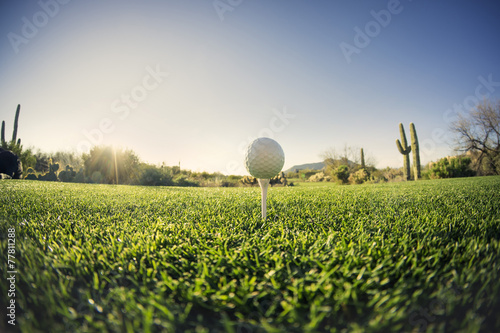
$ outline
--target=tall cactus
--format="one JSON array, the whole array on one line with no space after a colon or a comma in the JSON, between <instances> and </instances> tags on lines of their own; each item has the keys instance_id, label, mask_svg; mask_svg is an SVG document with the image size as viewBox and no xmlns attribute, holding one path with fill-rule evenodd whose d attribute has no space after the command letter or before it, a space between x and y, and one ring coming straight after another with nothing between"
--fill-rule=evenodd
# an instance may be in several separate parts
<instances>
[{"instance_id":1,"label":"tall cactus","mask_svg":"<svg viewBox=\"0 0 500 333\"><path fill-rule=\"evenodd\" d=\"M410 168L410 163L409 154L411 151L411 146L409 146L408 147L405 133L404 128L402 123L400 123L399 126L401 138L401 142L397 138L396 143L396 144L400 153L403 154L404 158L404 170L403 168L404 176L405 180L409 180L411 175Z\"/></svg>"},{"instance_id":2,"label":"tall cactus","mask_svg":"<svg viewBox=\"0 0 500 333\"><path fill-rule=\"evenodd\" d=\"M365 169L365 161L363 148L362 147L360 151L361 157L361 168L364 169Z\"/></svg>"},{"instance_id":3,"label":"tall cactus","mask_svg":"<svg viewBox=\"0 0 500 333\"><path fill-rule=\"evenodd\" d=\"M411 149L413 153L413 167L414 179L417 180L422 177L421 176L421 169L419 151L419 147L418 138L416 132L415 127L413 123L410 123L411 143Z\"/></svg>"},{"instance_id":4,"label":"tall cactus","mask_svg":"<svg viewBox=\"0 0 500 333\"><path fill-rule=\"evenodd\" d=\"M16 113L14 123L14 127L13 131L12 142L15 143L17 138L18 123L20 111L20 104L18 104L16 111Z\"/></svg>"},{"instance_id":5,"label":"tall cactus","mask_svg":"<svg viewBox=\"0 0 500 333\"><path fill-rule=\"evenodd\" d=\"M12 139L9 143L5 139L5 121L2 121L1 132L0 143L2 147L11 147L8 149L13 149L11 148L17 144L19 147L21 143L21 141L20 137L18 140L17 136L18 126L19 117L20 113L20 105L18 105L16 111L15 117L14 124Z\"/></svg>"},{"instance_id":6,"label":"tall cactus","mask_svg":"<svg viewBox=\"0 0 500 333\"><path fill-rule=\"evenodd\" d=\"M0 144L3 148L6 144L5 139L5 121L2 121L1 132Z\"/></svg>"}]
</instances>

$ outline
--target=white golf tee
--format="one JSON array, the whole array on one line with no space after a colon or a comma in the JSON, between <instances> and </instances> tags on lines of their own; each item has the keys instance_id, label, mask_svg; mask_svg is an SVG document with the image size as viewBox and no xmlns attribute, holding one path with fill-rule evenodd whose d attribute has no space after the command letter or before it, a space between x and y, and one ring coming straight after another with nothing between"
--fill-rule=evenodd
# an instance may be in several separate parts
<instances>
[{"instance_id":1,"label":"white golf tee","mask_svg":"<svg viewBox=\"0 0 500 333\"><path fill-rule=\"evenodd\" d=\"M261 199L262 205L261 203L262 209L262 219L266 220L267 206L267 192L270 180L271 179L258 179L258 182L260 186L261 190Z\"/></svg>"}]
</instances>

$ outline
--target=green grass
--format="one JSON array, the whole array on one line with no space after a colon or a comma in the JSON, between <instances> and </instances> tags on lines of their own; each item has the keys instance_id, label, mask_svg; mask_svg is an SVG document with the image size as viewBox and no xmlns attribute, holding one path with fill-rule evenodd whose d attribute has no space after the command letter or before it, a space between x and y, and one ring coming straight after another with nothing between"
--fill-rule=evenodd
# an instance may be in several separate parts
<instances>
[{"instance_id":1,"label":"green grass","mask_svg":"<svg viewBox=\"0 0 500 333\"><path fill-rule=\"evenodd\" d=\"M328 186L273 188L269 190L267 222L260 220L260 189L253 188L162 188L19 181L0 181L0 251L2 276L0 306L7 307L7 229L15 227L16 298L16 329L26 332L122 331L127 332L302 332L343 331L415 332L420 331L453 332L500 331L500 176L359 186ZM12 328L3 316L0 329Z\"/></svg>"}]
</instances>

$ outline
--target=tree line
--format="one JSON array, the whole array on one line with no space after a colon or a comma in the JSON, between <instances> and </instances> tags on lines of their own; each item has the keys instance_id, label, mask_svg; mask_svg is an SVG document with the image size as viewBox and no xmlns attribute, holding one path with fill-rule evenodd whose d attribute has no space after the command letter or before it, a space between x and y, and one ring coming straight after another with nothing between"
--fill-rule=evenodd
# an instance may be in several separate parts
<instances>
[{"instance_id":1,"label":"tree line","mask_svg":"<svg viewBox=\"0 0 500 333\"><path fill-rule=\"evenodd\" d=\"M469 112L459 114L451 124L450 129L455 135L455 144L456 156L443 158L420 169L418 142L414 125L410 123L411 145L407 144L403 127L400 123L401 142L397 140L397 148L404 157L404 167L400 169L387 168L379 171L374 167L375 161L370 155L366 156L363 149L345 145L342 150L330 149L322 154L325 165L323 170L310 170L297 173L281 174L273 180L273 184L289 185L285 178L299 178L296 180L325 181L334 181L340 184L351 184L372 183L423 178L437 178L460 177L479 175L500 175L500 101L494 102L485 99ZM23 176L29 179L71 181L78 182L113 184L163 185L194 186L254 186L255 181L252 177L226 176L220 173L194 172L187 170L181 170L180 166L155 165L142 162L132 150L101 146L93 147L89 153L79 155L69 152L58 152L49 155L39 150L35 152L33 148L25 148L17 136L20 108L18 104L15 115L12 139L6 141L5 122L2 121L0 143L2 149L11 151L18 156L24 170ZM410 168L409 155L413 151L413 167Z\"/></svg>"}]
</instances>

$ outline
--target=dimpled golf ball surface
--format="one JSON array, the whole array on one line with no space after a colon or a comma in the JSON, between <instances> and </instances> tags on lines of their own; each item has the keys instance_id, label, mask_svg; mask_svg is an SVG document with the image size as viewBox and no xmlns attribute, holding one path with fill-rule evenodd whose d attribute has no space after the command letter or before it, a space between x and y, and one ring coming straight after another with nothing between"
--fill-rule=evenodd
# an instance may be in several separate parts
<instances>
[{"instance_id":1,"label":"dimpled golf ball surface","mask_svg":"<svg viewBox=\"0 0 500 333\"><path fill-rule=\"evenodd\" d=\"M284 164L284 153L280 145L275 140L268 138L258 138L249 145L246 152L245 161L246 168L253 177L263 179L270 179L277 175L281 170Z\"/></svg>"}]
</instances>

